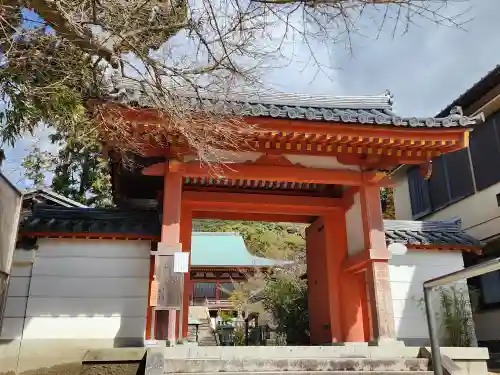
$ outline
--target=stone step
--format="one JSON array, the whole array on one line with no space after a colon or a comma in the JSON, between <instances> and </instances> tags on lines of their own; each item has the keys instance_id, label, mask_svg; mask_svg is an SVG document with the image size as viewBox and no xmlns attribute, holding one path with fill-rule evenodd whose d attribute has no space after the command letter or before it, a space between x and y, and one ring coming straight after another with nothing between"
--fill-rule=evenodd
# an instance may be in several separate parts
<instances>
[{"instance_id":1,"label":"stone step","mask_svg":"<svg viewBox=\"0 0 500 375\"><path fill-rule=\"evenodd\" d=\"M291 371L286 373L286 375L433 375L433 371ZM254 372L246 373L249 375L285 375L285 372L271 372L263 371L261 372ZM220 375L220 373L208 372L203 372L198 375ZM225 372L224 375L239 375L239 372ZM176 375L188 375L192 373L176 373ZM169 372L165 372L166 374Z\"/></svg>"},{"instance_id":2,"label":"stone step","mask_svg":"<svg viewBox=\"0 0 500 375\"><path fill-rule=\"evenodd\" d=\"M391 346L370 346L366 343L347 343L342 345L320 346L243 346L223 347L219 346L209 347L185 348L181 346L165 349L164 357L179 359L221 359L226 360L255 358L260 359L306 358L319 359L344 358L372 358L374 359L417 358L420 352L420 347ZM200 342L206 336L200 335ZM210 340L214 336L210 331Z\"/></svg>"},{"instance_id":3,"label":"stone step","mask_svg":"<svg viewBox=\"0 0 500 375\"><path fill-rule=\"evenodd\" d=\"M274 359L261 359L257 358L239 359L237 358L229 360L219 359L174 359L166 357L165 360L165 368L168 373L193 373L240 372L252 373L259 372L319 372L346 371L350 372L355 371L377 371L381 372L390 371L425 371L429 369L428 359L414 358L375 359L371 358L318 358L314 359L300 358Z\"/></svg>"}]
</instances>

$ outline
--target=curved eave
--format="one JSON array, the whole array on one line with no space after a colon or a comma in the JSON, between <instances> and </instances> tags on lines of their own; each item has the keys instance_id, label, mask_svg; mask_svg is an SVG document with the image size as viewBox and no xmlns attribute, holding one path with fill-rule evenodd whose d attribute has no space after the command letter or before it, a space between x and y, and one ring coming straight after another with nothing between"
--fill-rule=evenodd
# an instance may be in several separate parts
<instances>
[{"instance_id":1,"label":"curved eave","mask_svg":"<svg viewBox=\"0 0 500 375\"><path fill-rule=\"evenodd\" d=\"M451 251L468 252L478 254L482 254L483 251L481 247L477 246L456 245L452 245L430 244L426 245L420 244L422 245L414 244L406 244L407 248L412 250L431 251Z\"/></svg>"},{"instance_id":2,"label":"curved eave","mask_svg":"<svg viewBox=\"0 0 500 375\"><path fill-rule=\"evenodd\" d=\"M463 125L432 125L430 120L423 126L398 126L393 124L363 123L357 120L341 121L312 120L296 118L275 118L267 116L250 116L243 119L257 127L256 131L245 135L245 143L234 149L270 153L289 153L328 156L346 155L351 156L370 156L386 158L384 168L400 164L419 164L445 153L456 151L468 146L469 127L482 119L467 119ZM128 108L113 104L107 103L109 116L107 121L116 121L115 117L118 112L138 127L137 136L147 138L152 129L164 120L157 110ZM179 136L172 138L171 143L179 154L192 152L186 140ZM151 138L149 148L144 152L149 156L165 155L165 149Z\"/></svg>"}]
</instances>

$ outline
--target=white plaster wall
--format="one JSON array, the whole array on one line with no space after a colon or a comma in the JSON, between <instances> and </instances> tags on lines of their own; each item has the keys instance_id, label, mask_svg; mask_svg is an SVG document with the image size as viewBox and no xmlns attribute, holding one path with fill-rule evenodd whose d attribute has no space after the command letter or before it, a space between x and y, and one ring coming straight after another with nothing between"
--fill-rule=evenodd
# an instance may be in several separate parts
<instances>
[{"instance_id":1,"label":"white plaster wall","mask_svg":"<svg viewBox=\"0 0 500 375\"><path fill-rule=\"evenodd\" d=\"M300 164L303 166L311 168L330 169L343 169L356 171L360 171L360 167L353 165L346 165L342 164L338 161L336 157L330 156L299 155L291 154L285 154L284 156L294 164Z\"/></svg>"},{"instance_id":2,"label":"white plaster wall","mask_svg":"<svg viewBox=\"0 0 500 375\"><path fill-rule=\"evenodd\" d=\"M16 250L13 256L11 272L8 293L0 335L0 339L14 339L20 336L25 322L26 308L29 290L32 269L32 265L34 257L34 251Z\"/></svg>"},{"instance_id":3,"label":"white plaster wall","mask_svg":"<svg viewBox=\"0 0 500 375\"><path fill-rule=\"evenodd\" d=\"M348 248L348 254L351 256L364 250L364 246L363 225L361 211L360 195L355 193L354 199L354 203L351 207L346 213L346 225Z\"/></svg>"},{"instance_id":4,"label":"white plaster wall","mask_svg":"<svg viewBox=\"0 0 500 375\"><path fill-rule=\"evenodd\" d=\"M9 296L7 304L9 313L4 324L1 338L46 339L94 339L143 338L145 330L148 287L150 241L79 240L75 239L40 239L31 271L31 283L29 277L20 276L12 279L9 289ZM28 273L24 269L17 272L24 274Z\"/></svg>"},{"instance_id":5,"label":"white plaster wall","mask_svg":"<svg viewBox=\"0 0 500 375\"><path fill-rule=\"evenodd\" d=\"M289 161L295 164L300 164L303 166L311 168L332 169L345 169L349 170L360 171L360 167L353 165L346 165L339 163L336 157L332 156L305 155L287 154L283 154ZM265 154L260 152L235 152L224 150L219 150L218 153L224 162L241 163L252 161L252 162ZM193 156L184 156L184 162L194 161L198 159Z\"/></svg>"},{"instance_id":6,"label":"white plaster wall","mask_svg":"<svg viewBox=\"0 0 500 375\"><path fill-rule=\"evenodd\" d=\"M395 322L398 338L403 339L422 339L424 344L428 337L428 331L424 308L422 286L424 281L456 271L463 269L463 260L461 252L425 251L411 251L402 256L394 256L389 262L389 274L393 304ZM466 290L467 286L464 282L458 284L459 290ZM438 299L439 295L437 293L435 303L437 310L439 307Z\"/></svg>"},{"instance_id":7,"label":"white plaster wall","mask_svg":"<svg viewBox=\"0 0 500 375\"><path fill-rule=\"evenodd\" d=\"M500 208L497 203L496 194L500 194L500 182L469 197L468 197L425 217L425 220L446 220L458 217L462 219L462 228L469 234L478 239L482 240L500 233ZM412 216L408 184L406 177L397 180L397 185L395 189L395 199L396 219L405 220L411 220Z\"/></svg>"}]
</instances>

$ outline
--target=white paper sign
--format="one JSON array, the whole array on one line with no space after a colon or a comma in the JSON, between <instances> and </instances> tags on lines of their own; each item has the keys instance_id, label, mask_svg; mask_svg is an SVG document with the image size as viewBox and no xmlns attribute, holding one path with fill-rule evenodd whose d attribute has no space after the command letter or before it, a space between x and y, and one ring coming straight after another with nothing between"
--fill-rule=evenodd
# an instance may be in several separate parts
<instances>
[{"instance_id":1,"label":"white paper sign","mask_svg":"<svg viewBox=\"0 0 500 375\"><path fill-rule=\"evenodd\" d=\"M174 255L174 272L177 273L187 273L189 270L189 252L175 252Z\"/></svg>"}]
</instances>

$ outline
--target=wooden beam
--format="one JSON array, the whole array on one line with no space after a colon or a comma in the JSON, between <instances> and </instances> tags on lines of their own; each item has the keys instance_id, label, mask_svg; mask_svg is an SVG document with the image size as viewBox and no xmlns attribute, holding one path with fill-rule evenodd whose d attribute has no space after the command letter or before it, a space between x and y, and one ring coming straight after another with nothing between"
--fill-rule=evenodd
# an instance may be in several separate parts
<instances>
[{"instance_id":1,"label":"wooden beam","mask_svg":"<svg viewBox=\"0 0 500 375\"><path fill-rule=\"evenodd\" d=\"M200 219L214 219L218 220L241 221L250 221L273 222L296 223L310 223L314 220L316 216L295 215L289 214L267 214L257 213L235 212L224 212L216 211L212 212L208 211L197 211L193 213L193 218Z\"/></svg>"},{"instance_id":2,"label":"wooden beam","mask_svg":"<svg viewBox=\"0 0 500 375\"><path fill-rule=\"evenodd\" d=\"M298 198L293 196L266 196L262 195L256 196L252 194L239 194L235 193L231 194L188 191L183 193L182 202L195 212L200 211L225 212L268 214L293 215L308 216L318 216L326 214L336 210L345 210L342 199L333 198L313 197L302 197Z\"/></svg>"},{"instance_id":3,"label":"wooden beam","mask_svg":"<svg viewBox=\"0 0 500 375\"><path fill-rule=\"evenodd\" d=\"M390 254L385 250L370 249L359 252L351 256L344 260L342 267L343 271L350 273L356 273L362 271L366 269L369 262L376 260L386 260L390 259Z\"/></svg>"},{"instance_id":4,"label":"wooden beam","mask_svg":"<svg viewBox=\"0 0 500 375\"><path fill-rule=\"evenodd\" d=\"M217 171L218 176L215 176L215 171L207 166L194 162L191 162L176 166L176 172L179 171L182 175L192 177L210 177L232 179L297 182L323 184L331 184L353 186L360 186L363 182L362 173L345 169L316 169L297 166L269 166L246 164L229 164L219 172ZM157 163L143 169L142 174L150 176L163 176L165 172L165 163ZM369 183L372 181L378 181L385 174L378 172L363 172L364 180Z\"/></svg>"}]
</instances>

